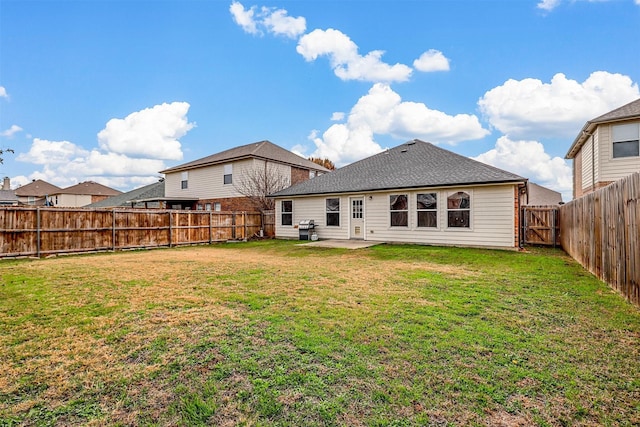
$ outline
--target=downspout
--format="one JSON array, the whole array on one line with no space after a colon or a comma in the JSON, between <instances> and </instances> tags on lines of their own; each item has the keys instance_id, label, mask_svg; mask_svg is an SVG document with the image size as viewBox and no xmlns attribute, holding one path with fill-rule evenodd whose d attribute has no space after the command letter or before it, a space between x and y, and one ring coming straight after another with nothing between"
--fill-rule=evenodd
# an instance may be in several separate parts
<instances>
[{"instance_id":1,"label":"downspout","mask_svg":"<svg viewBox=\"0 0 640 427\"><path fill-rule=\"evenodd\" d=\"M595 172L595 144L593 136L593 134L589 134L590 138L591 138L592 150L592 191L596 191Z\"/></svg>"}]
</instances>

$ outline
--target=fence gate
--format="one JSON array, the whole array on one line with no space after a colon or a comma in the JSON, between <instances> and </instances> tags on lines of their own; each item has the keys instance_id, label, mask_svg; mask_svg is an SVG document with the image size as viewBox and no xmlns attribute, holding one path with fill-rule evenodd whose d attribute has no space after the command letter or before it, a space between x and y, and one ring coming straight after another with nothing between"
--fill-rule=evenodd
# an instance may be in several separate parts
<instances>
[{"instance_id":1,"label":"fence gate","mask_svg":"<svg viewBox=\"0 0 640 427\"><path fill-rule=\"evenodd\" d=\"M527 206L522 208L522 233L524 240L524 244L535 245L548 245L553 246L560 245L560 231L559 208L555 206Z\"/></svg>"}]
</instances>

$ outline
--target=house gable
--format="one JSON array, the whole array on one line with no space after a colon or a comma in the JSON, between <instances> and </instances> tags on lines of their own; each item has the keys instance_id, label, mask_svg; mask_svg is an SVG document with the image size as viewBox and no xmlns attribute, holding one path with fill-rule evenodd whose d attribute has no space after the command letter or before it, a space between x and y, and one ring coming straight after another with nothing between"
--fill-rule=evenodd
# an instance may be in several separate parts
<instances>
[{"instance_id":1,"label":"house gable","mask_svg":"<svg viewBox=\"0 0 640 427\"><path fill-rule=\"evenodd\" d=\"M617 142L614 136L617 127L629 127L637 129L638 133L636 147L640 147L640 98L612 111L587 122L574 141L566 155L566 159L573 159L573 197L577 198L640 170L640 155L614 155L614 146Z\"/></svg>"}]
</instances>

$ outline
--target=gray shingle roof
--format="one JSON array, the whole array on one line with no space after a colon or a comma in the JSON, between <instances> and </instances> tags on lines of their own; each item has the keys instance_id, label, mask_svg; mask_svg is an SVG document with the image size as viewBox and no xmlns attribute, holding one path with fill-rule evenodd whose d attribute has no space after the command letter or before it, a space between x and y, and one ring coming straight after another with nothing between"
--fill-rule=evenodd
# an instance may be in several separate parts
<instances>
[{"instance_id":1,"label":"gray shingle roof","mask_svg":"<svg viewBox=\"0 0 640 427\"><path fill-rule=\"evenodd\" d=\"M325 174L273 194L272 197L298 196L303 195L356 192L395 189L511 182L526 182L525 178L438 147L432 144L418 140L417 139L343 167L329 174Z\"/></svg>"},{"instance_id":2,"label":"gray shingle roof","mask_svg":"<svg viewBox=\"0 0 640 427\"><path fill-rule=\"evenodd\" d=\"M93 208L108 207L129 207L138 200L152 199L157 198L163 198L165 194L165 187L164 180L129 191L91 204L85 207Z\"/></svg>"},{"instance_id":3,"label":"gray shingle roof","mask_svg":"<svg viewBox=\"0 0 640 427\"><path fill-rule=\"evenodd\" d=\"M585 124L573 142L566 155L565 158L569 159L573 159L595 129L597 125L604 123L613 122L636 118L640 118L640 99L631 102L611 111L586 122Z\"/></svg>"},{"instance_id":4,"label":"gray shingle roof","mask_svg":"<svg viewBox=\"0 0 640 427\"><path fill-rule=\"evenodd\" d=\"M9 203L13 204L18 202L18 199L16 195L14 190L0 190L0 203L5 204Z\"/></svg>"},{"instance_id":5,"label":"gray shingle roof","mask_svg":"<svg viewBox=\"0 0 640 427\"><path fill-rule=\"evenodd\" d=\"M328 172L326 168L310 161L291 152L268 141L262 141L237 147L174 167L159 172L162 173L169 173L187 170L205 166L249 158L256 158L265 159L313 170Z\"/></svg>"}]
</instances>

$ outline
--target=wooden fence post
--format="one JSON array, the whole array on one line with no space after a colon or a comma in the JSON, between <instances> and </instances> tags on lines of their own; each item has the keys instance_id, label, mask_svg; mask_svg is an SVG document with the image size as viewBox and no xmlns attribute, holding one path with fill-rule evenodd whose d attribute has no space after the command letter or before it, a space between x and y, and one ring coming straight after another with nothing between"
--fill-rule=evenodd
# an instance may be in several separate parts
<instances>
[{"instance_id":1,"label":"wooden fence post","mask_svg":"<svg viewBox=\"0 0 640 427\"><path fill-rule=\"evenodd\" d=\"M168 211L169 219L169 247L172 247L172 216L171 211Z\"/></svg>"},{"instance_id":2,"label":"wooden fence post","mask_svg":"<svg viewBox=\"0 0 640 427\"><path fill-rule=\"evenodd\" d=\"M213 213L210 209L209 214L209 244L212 244L213 240Z\"/></svg>"},{"instance_id":3,"label":"wooden fence post","mask_svg":"<svg viewBox=\"0 0 640 427\"><path fill-rule=\"evenodd\" d=\"M244 239L242 240L247 241L248 239L248 232L247 219L247 215L246 211L243 212L244 230Z\"/></svg>"},{"instance_id":4,"label":"wooden fence post","mask_svg":"<svg viewBox=\"0 0 640 427\"><path fill-rule=\"evenodd\" d=\"M116 211L115 207L112 211L112 249L115 253L116 247Z\"/></svg>"},{"instance_id":5,"label":"wooden fence post","mask_svg":"<svg viewBox=\"0 0 640 427\"><path fill-rule=\"evenodd\" d=\"M41 212L39 207L37 208L36 209L37 218L36 231L36 254L39 259L41 255Z\"/></svg>"}]
</instances>

